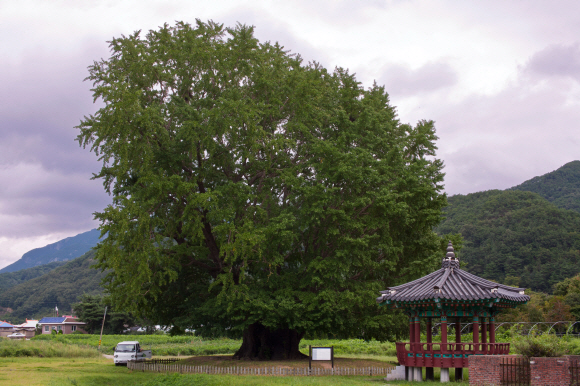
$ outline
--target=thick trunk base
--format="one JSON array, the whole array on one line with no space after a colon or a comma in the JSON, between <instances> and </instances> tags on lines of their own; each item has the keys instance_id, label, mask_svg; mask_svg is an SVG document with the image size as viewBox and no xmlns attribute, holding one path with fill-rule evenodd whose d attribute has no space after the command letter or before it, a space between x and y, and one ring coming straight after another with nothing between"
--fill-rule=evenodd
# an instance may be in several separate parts
<instances>
[{"instance_id":1,"label":"thick trunk base","mask_svg":"<svg viewBox=\"0 0 580 386\"><path fill-rule=\"evenodd\" d=\"M273 331L256 322L248 327L244 332L242 345L238 351L234 354L234 358L238 359L255 360L270 360L305 359L309 357L299 351L299 343L305 333L299 333L295 330L287 329L278 329Z\"/></svg>"}]
</instances>

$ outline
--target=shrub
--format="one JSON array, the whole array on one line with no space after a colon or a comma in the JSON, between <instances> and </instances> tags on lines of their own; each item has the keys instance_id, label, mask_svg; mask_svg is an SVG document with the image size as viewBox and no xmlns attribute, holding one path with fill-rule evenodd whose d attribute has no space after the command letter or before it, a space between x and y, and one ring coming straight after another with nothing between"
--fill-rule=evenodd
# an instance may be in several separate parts
<instances>
[{"instance_id":1,"label":"shrub","mask_svg":"<svg viewBox=\"0 0 580 386\"><path fill-rule=\"evenodd\" d=\"M568 345L566 340L550 334L543 334L538 336L526 336L518 338L513 344L515 352L529 358L534 357L555 357L562 356L568 353Z\"/></svg>"}]
</instances>

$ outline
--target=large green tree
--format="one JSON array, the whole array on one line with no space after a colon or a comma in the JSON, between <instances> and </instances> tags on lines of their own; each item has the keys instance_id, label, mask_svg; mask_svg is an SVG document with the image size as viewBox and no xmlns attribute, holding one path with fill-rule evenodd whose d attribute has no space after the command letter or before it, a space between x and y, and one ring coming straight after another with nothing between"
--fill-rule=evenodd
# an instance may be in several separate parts
<instances>
[{"instance_id":1,"label":"large green tree","mask_svg":"<svg viewBox=\"0 0 580 386\"><path fill-rule=\"evenodd\" d=\"M80 123L78 141L96 153L104 165L95 178L101 179L114 201L97 216L108 235L96 252L102 269L111 270L104 283L116 305L159 323L194 329L200 334L243 334L243 343L236 357L267 358L301 358L297 345L306 332L385 339L398 333L391 322L397 318L374 303L380 289L419 276L435 266L441 256L439 238L431 231L439 221L446 199L442 192L442 162L435 158L435 134L432 121L421 121L414 127L400 123L384 89L376 85L365 91L349 71L338 68L331 73L317 63L306 64L277 44L257 42L252 27L239 25L234 28L198 21L194 27L182 22L143 34L139 32L110 41L111 57L89 66L95 99L101 99L103 107Z\"/></svg>"}]
</instances>

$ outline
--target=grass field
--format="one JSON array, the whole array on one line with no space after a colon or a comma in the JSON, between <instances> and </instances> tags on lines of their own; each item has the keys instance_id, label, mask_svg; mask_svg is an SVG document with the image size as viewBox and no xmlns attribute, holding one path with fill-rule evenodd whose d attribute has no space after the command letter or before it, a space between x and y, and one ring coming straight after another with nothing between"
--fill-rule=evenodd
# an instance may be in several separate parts
<instances>
[{"instance_id":1,"label":"grass field","mask_svg":"<svg viewBox=\"0 0 580 386\"><path fill-rule=\"evenodd\" d=\"M0 384L7 386L34 385L48 385L52 386L69 385L88 386L117 385L130 386L134 385L155 386L187 386L191 385L202 386L231 386L254 385L258 386L277 385L291 385L295 386L318 385L353 385L382 386L387 384L382 377L352 376L291 377L245 376L211 375L200 374L196 375L162 374L132 372L126 368L114 366L110 359L99 358L66 359L60 358L0 358ZM398 382L387 382L389 384L411 384L407 382L400 381Z\"/></svg>"},{"instance_id":2,"label":"grass field","mask_svg":"<svg viewBox=\"0 0 580 386\"><path fill-rule=\"evenodd\" d=\"M188 352L196 352L199 356L181 361L199 365L259 367L280 365L285 366L307 367L308 361L290 361L282 363L241 361L235 361L230 357L239 347L242 341L227 339L204 340L190 336L180 336L176 337L153 335L131 336L115 335L103 336L103 350L97 351L99 337L95 335L61 335L57 336L39 336L30 341L11 341L0 339L0 385L140 385L151 386L166 385L170 386L193 385L351 385L387 385L383 377L357 376L321 376L311 377L297 376L291 377L215 375L199 374L188 375L133 372L124 367L116 367L111 359L106 359L101 356L102 352L111 353L114 346L122 340L138 340L147 348L151 347L155 357L176 354L189 357ZM301 342L301 350L306 353L309 345L318 346L335 346L336 366L353 367L365 367L372 366L389 367L396 363L394 344L353 339L351 340L313 340ZM389 380L388 385L409 384L403 381L395 382Z\"/></svg>"},{"instance_id":3,"label":"grass field","mask_svg":"<svg viewBox=\"0 0 580 386\"><path fill-rule=\"evenodd\" d=\"M224 338L216 339L203 339L193 336L145 335L104 335L102 341L101 352L111 355L117 343L126 340L138 340L144 348L152 350L154 355L169 356L183 356L202 355L233 354L241 345L241 340ZM334 346L335 355L389 355L393 357L396 353L395 344L389 342L367 341L359 339L350 339L346 340L301 340L300 345L300 350L307 355L309 345L316 346ZM58 342L85 347L97 347L99 342L99 335L78 334L70 335L41 335L34 337L32 341L47 341Z\"/></svg>"}]
</instances>

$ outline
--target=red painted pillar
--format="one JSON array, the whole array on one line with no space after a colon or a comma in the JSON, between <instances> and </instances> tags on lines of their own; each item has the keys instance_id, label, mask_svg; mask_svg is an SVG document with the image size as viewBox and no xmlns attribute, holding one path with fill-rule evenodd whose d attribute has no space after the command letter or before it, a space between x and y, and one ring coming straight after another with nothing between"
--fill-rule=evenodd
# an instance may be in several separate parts
<instances>
[{"instance_id":1,"label":"red painted pillar","mask_svg":"<svg viewBox=\"0 0 580 386\"><path fill-rule=\"evenodd\" d=\"M495 338L495 322L494 317L490 317L489 320L489 327L490 343L496 343Z\"/></svg>"},{"instance_id":2,"label":"red painted pillar","mask_svg":"<svg viewBox=\"0 0 580 386\"><path fill-rule=\"evenodd\" d=\"M414 341L415 336L414 331L414 319L415 318L411 317L409 319L409 324L410 340L409 338L410 343L413 343ZM411 348L412 350L412 345Z\"/></svg>"},{"instance_id":3,"label":"red painted pillar","mask_svg":"<svg viewBox=\"0 0 580 386\"><path fill-rule=\"evenodd\" d=\"M431 358L433 358L432 344L432 319L433 318L429 317L427 318L426 327L427 328L426 335L427 343L429 344L427 347L431 355ZM426 379L429 380L434 380L434 368L432 367L426 367Z\"/></svg>"},{"instance_id":4,"label":"red painted pillar","mask_svg":"<svg viewBox=\"0 0 580 386\"><path fill-rule=\"evenodd\" d=\"M461 318L457 317L455 321L455 336L456 342L455 353L459 353L463 354L463 348L461 344ZM459 381L463 380L463 368L461 367L456 367L455 370L455 381Z\"/></svg>"},{"instance_id":5,"label":"red painted pillar","mask_svg":"<svg viewBox=\"0 0 580 386\"><path fill-rule=\"evenodd\" d=\"M483 352L487 353L487 344L486 346L487 340L487 322L486 318L483 318L482 323L482 329L481 333L482 337L482 344L483 342L482 348Z\"/></svg>"},{"instance_id":6,"label":"red painted pillar","mask_svg":"<svg viewBox=\"0 0 580 386\"><path fill-rule=\"evenodd\" d=\"M477 315L474 315L473 320L473 338L474 348L474 352L478 351L479 343L479 319Z\"/></svg>"},{"instance_id":7,"label":"red painted pillar","mask_svg":"<svg viewBox=\"0 0 580 386\"><path fill-rule=\"evenodd\" d=\"M455 322L455 337L456 343L461 343L461 319L458 317ZM458 345L456 346L456 350L460 350L462 346Z\"/></svg>"},{"instance_id":8,"label":"red painted pillar","mask_svg":"<svg viewBox=\"0 0 580 386\"><path fill-rule=\"evenodd\" d=\"M441 316L441 351L443 352L447 352L447 320L446 316Z\"/></svg>"},{"instance_id":9,"label":"red painted pillar","mask_svg":"<svg viewBox=\"0 0 580 386\"><path fill-rule=\"evenodd\" d=\"M432 318L428 316L426 324L427 328L426 335L427 343L432 343Z\"/></svg>"},{"instance_id":10,"label":"red painted pillar","mask_svg":"<svg viewBox=\"0 0 580 386\"><path fill-rule=\"evenodd\" d=\"M420 318L418 317L413 318L415 319L414 323L415 325L414 329L415 335L415 339L416 350L419 351L421 350L420 339Z\"/></svg>"},{"instance_id":11,"label":"red painted pillar","mask_svg":"<svg viewBox=\"0 0 580 386\"><path fill-rule=\"evenodd\" d=\"M409 344L410 349L411 357L407 357L405 365L408 369L409 373L408 374L409 378L405 380L413 381L413 368L415 364L415 349L414 345L415 337L415 331L414 333L415 328L414 317L410 316L409 319L410 346Z\"/></svg>"}]
</instances>

